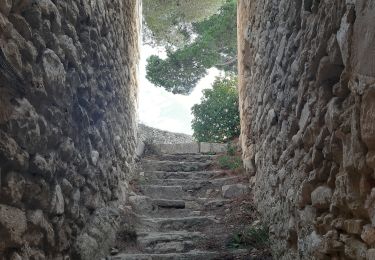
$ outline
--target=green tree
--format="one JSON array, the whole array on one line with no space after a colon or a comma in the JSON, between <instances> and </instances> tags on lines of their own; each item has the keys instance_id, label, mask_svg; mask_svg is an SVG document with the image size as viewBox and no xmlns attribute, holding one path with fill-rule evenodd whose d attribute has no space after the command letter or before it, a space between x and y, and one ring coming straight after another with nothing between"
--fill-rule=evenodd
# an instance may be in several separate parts
<instances>
[{"instance_id":1,"label":"green tree","mask_svg":"<svg viewBox=\"0 0 375 260\"><path fill-rule=\"evenodd\" d=\"M192 112L194 116L192 123L192 127L194 132L193 137L200 142L225 142L235 137L239 136L240 130L240 121L238 103L237 79L234 75L233 77L217 78L214 83L212 89L207 89L203 91L203 96L200 104L197 104L192 107Z\"/></svg>"},{"instance_id":2,"label":"green tree","mask_svg":"<svg viewBox=\"0 0 375 260\"><path fill-rule=\"evenodd\" d=\"M167 58L163 60L157 56L152 56L148 59L148 63L146 69L147 73L146 78L157 86L162 87L171 92L185 95L190 93L200 79L206 75L209 68L216 67L221 70L232 71L236 71L236 53L237 55L236 40L237 33L236 26L236 0L227 0L217 13L202 21L198 22L192 24L194 33L196 34L196 38L193 42L175 50L171 48L167 49Z\"/></svg>"},{"instance_id":3,"label":"green tree","mask_svg":"<svg viewBox=\"0 0 375 260\"><path fill-rule=\"evenodd\" d=\"M191 24L201 21L217 12L220 7L226 0L143 0L144 34L146 37L146 42L150 42L150 40L157 45L181 47L190 41Z\"/></svg>"}]
</instances>

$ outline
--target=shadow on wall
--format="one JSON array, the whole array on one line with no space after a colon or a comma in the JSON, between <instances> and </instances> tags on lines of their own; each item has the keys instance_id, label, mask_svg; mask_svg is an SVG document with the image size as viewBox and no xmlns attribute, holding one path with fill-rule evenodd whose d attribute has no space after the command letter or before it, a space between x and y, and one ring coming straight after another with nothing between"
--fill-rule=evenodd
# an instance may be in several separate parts
<instances>
[{"instance_id":1,"label":"shadow on wall","mask_svg":"<svg viewBox=\"0 0 375 260\"><path fill-rule=\"evenodd\" d=\"M261 2L240 0L238 8L239 40L239 79L243 158L245 164L256 179L255 188L257 205L264 218L270 223L274 241L273 249L276 259L332 259L336 257L348 259L375 259L375 217L374 213L375 189L374 171L375 167L375 63L375 48L373 44L375 37L375 4L369 0L345 1L317 1L313 0L295 1L265 1Z\"/></svg>"},{"instance_id":2,"label":"shadow on wall","mask_svg":"<svg viewBox=\"0 0 375 260\"><path fill-rule=\"evenodd\" d=\"M75 259L95 259L105 255L112 242L117 219L121 212L116 206L126 198L127 189L126 182L131 172L136 142L136 103L137 93L136 76L138 59L139 1L90 1L86 0L50 1L18 1L2 0L0 4L0 202L0 259L65 259L73 254Z\"/></svg>"}]
</instances>

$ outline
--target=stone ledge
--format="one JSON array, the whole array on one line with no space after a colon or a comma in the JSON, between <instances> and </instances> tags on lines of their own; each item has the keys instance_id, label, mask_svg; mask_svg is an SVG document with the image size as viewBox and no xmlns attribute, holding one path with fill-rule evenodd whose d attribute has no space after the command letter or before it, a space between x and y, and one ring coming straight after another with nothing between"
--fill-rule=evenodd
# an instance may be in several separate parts
<instances>
[{"instance_id":1,"label":"stone ledge","mask_svg":"<svg viewBox=\"0 0 375 260\"><path fill-rule=\"evenodd\" d=\"M201 143L197 142L193 142L191 143L169 144L156 144L156 148L160 149L160 152L166 154L184 154L205 153L222 153L227 151L227 144L215 143L209 143L203 142Z\"/></svg>"}]
</instances>

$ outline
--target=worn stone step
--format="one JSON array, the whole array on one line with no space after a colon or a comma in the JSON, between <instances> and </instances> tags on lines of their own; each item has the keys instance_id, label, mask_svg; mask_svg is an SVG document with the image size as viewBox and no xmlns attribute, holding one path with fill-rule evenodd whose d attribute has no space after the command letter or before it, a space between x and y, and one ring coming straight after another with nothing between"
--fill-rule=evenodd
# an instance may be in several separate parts
<instances>
[{"instance_id":1,"label":"worn stone step","mask_svg":"<svg viewBox=\"0 0 375 260\"><path fill-rule=\"evenodd\" d=\"M140 185L139 188L142 194L151 198L157 199L176 200L185 200L189 201L198 199L201 197L206 197L208 194L212 198L221 198L222 194L221 189L224 184L217 183L215 184L209 183L194 183L182 185L154 185L152 184Z\"/></svg>"},{"instance_id":2,"label":"worn stone step","mask_svg":"<svg viewBox=\"0 0 375 260\"><path fill-rule=\"evenodd\" d=\"M143 252L150 253L180 253L189 251L196 247L196 240L202 239L203 235L199 232L176 231L172 232L160 232L142 233L138 234L138 238L137 241L138 245Z\"/></svg>"},{"instance_id":3,"label":"worn stone step","mask_svg":"<svg viewBox=\"0 0 375 260\"><path fill-rule=\"evenodd\" d=\"M218 221L212 216L191 216L189 217L180 217L158 218L145 218L141 220L141 226L147 229L144 231L176 231L180 230L195 231L199 231L208 226L214 224L218 224Z\"/></svg>"},{"instance_id":4,"label":"worn stone step","mask_svg":"<svg viewBox=\"0 0 375 260\"><path fill-rule=\"evenodd\" d=\"M114 256L109 257L110 260L233 260L235 259L242 260L261 259L250 253L245 249L236 249L238 250L226 251L204 251L194 250L184 253L179 253L157 254L152 253L150 254L121 254ZM260 258L263 259L272 259L270 258Z\"/></svg>"},{"instance_id":5,"label":"worn stone step","mask_svg":"<svg viewBox=\"0 0 375 260\"><path fill-rule=\"evenodd\" d=\"M152 185L175 186L182 186L183 190L197 190L205 188L207 189L210 188L220 188L224 185L233 184L238 183L241 179L240 177L236 176L232 177L230 177L211 179L210 180L204 179L200 180L184 179L156 179L148 180L147 183Z\"/></svg>"},{"instance_id":6,"label":"worn stone step","mask_svg":"<svg viewBox=\"0 0 375 260\"><path fill-rule=\"evenodd\" d=\"M177 155L171 154L163 154L161 155L155 156L151 158L147 158L145 159L150 159L166 161L177 161L196 162L204 162L211 161L215 160L218 156L219 155L214 155L194 154L175 154Z\"/></svg>"},{"instance_id":7,"label":"worn stone step","mask_svg":"<svg viewBox=\"0 0 375 260\"><path fill-rule=\"evenodd\" d=\"M186 197L186 193L183 189L182 186L175 186L155 185L141 185L139 187L142 193L147 196L154 199L160 199L177 200Z\"/></svg>"},{"instance_id":8,"label":"worn stone step","mask_svg":"<svg viewBox=\"0 0 375 260\"><path fill-rule=\"evenodd\" d=\"M180 172L176 172L154 171L149 171L143 172L143 176L148 179L201 179L211 179L217 177L223 177L228 175L224 171L218 170L220 171L200 171Z\"/></svg>"},{"instance_id":9,"label":"worn stone step","mask_svg":"<svg viewBox=\"0 0 375 260\"><path fill-rule=\"evenodd\" d=\"M167 208L180 209L184 209L185 207L185 201L183 200L177 200L159 199L153 199L152 202L155 205L160 208Z\"/></svg>"},{"instance_id":10,"label":"worn stone step","mask_svg":"<svg viewBox=\"0 0 375 260\"><path fill-rule=\"evenodd\" d=\"M184 172L195 171L201 171L207 169L211 164L211 162L184 162L170 161L148 160L144 160L143 159L141 168L142 167L143 171L159 171L176 172L180 171Z\"/></svg>"},{"instance_id":11,"label":"worn stone step","mask_svg":"<svg viewBox=\"0 0 375 260\"><path fill-rule=\"evenodd\" d=\"M219 198L221 199L203 198L197 198L196 200L192 201L188 201L185 203L185 207L189 209L202 209L207 210L221 208L227 204L228 204L233 201L229 199L225 199Z\"/></svg>"},{"instance_id":12,"label":"worn stone step","mask_svg":"<svg viewBox=\"0 0 375 260\"><path fill-rule=\"evenodd\" d=\"M182 209L170 208L159 208L158 210L148 214L148 216L153 217L161 218L174 217L184 217L195 216L208 215L205 213L198 209L192 209L186 208Z\"/></svg>"},{"instance_id":13,"label":"worn stone step","mask_svg":"<svg viewBox=\"0 0 375 260\"><path fill-rule=\"evenodd\" d=\"M110 260L211 260L216 258L220 256L220 253L216 252L202 251L189 251L191 252L182 253L178 253L158 254L124 254L118 254L120 255L110 257Z\"/></svg>"}]
</instances>

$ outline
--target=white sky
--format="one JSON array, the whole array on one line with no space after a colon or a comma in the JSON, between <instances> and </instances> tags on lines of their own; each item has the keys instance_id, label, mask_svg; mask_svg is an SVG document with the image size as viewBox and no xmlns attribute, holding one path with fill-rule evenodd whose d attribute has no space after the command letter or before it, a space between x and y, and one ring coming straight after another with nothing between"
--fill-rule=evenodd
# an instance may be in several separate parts
<instances>
[{"instance_id":1,"label":"white sky","mask_svg":"<svg viewBox=\"0 0 375 260\"><path fill-rule=\"evenodd\" d=\"M148 45L141 45L141 54L139 80L139 118L140 122L152 127L173 132L181 133L192 134L191 123L193 117L191 113L191 108L194 104L199 103L202 96L202 90L206 88L210 88L216 76L220 74L219 70L215 69L210 69L208 75L197 83L198 84L189 96L179 95L175 95L160 88L155 86L146 79L146 58L152 55L157 55L164 58L166 54L163 49L154 48Z\"/></svg>"}]
</instances>

